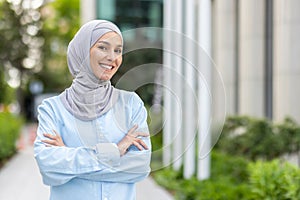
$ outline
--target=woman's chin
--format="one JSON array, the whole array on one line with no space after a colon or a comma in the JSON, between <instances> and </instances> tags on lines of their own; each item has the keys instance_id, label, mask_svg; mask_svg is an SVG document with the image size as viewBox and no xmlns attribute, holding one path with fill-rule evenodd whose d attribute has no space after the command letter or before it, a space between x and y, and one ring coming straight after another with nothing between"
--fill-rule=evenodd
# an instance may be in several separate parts
<instances>
[{"instance_id":1,"label":"woman's chin","mask_svg":"<svg viewBox=\"0 0 300 200\"><path fill-rule=\"evenodd\" d=\"M103 75L98 77L100 80L107 81L111 79L111 77L106 75Z\"/></svg>"}]
</instances>

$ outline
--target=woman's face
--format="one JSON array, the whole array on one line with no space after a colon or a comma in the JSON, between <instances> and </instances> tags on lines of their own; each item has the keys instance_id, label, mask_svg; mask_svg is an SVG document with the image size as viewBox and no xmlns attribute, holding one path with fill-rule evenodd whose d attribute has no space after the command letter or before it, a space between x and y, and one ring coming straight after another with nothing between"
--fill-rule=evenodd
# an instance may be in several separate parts
<instances>
[{"instance_id":1,"label":"woman's face","mask_svg":"<svg viewBox=\"0 0 300 200\"><path fill-rule=\"evenodd\" d=\"M100 79L101 80L110 80L112 77L117 71L122 62L122 49L123 51L122 40L121 38L117 33L113 32L109 32L105 34L91 47L90 52L90 62L92 70L96 77Z\"/></svg>"}]
</instances>

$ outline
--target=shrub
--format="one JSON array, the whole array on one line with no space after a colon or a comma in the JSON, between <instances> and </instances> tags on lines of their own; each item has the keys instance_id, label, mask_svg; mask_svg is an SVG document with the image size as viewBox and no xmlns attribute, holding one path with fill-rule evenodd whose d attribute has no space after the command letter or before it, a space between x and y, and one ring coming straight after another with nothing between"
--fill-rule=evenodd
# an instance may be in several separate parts
<instances>
[{"instance_id":1,"label":"shrub","mask_svg":"<svg viewBox=\"0 0 300 200\"><path fill-rule=\"evenodd\" d=\"M178 200L255 200L259 199L272 200L296 200L300 199L300 171L297 167L285 162L280 162L279 160L267 161L261 161L251 162L241 157L233 157L220 152L212 151L212 157L211 176L209 180L200 181L196 178L184 179L181 171L175 171L169 168L153 173L154 177L157 183L168 189Z\"/></svg>"},{"instance_id":2,"label":"shrub","mask_svg":"<svg viewBox=\"0 0 300 200\"><path fill-rule=\"evenodd\" d=\"M249 189L247 184L243 183L237 184L232 182L230 179L223 177L218 180L214 181L207 180L205 181L199 182L199 194L193 199L198 200L245 200L249 199L248 194Z\"/></svg>"},{"instance_id":3,"label":"shrub","mask_svg":"<svg viewBox=\"0 0 300 200\"><path fill-rule=\"evenodd\" d=\"M158 171L156 171L153 175L153 176L158 184L164 187L171 192L173 192L177 191L180 186L180 181L182 180L182 176L181 172L176 171L169 168L165 168L165 169Z\"/></svg>"},{"instance_id":4,"label":"shrub","mask_svg":"<svg viewBox=\"0 0 300 200\"><path fill-rule=\"evenodd\" d=\"M296 123L295 121L290 118L286 118L283 122L274 126L275 131L278 135L279 136L279 140L284 144L283 153L287 153L291 154L292 153L299 152L300 150L300 128Z\"/></svg>"},{"instance_id":5,"label":"shrub","mask_svg":"<svg viewBox=\"0 0 300 200\"><path fill-rule=\"evenodd\" d=\"M9 113L1 112L3 113L0 113L0 158L0 164L6 159L13 155L16 151L16 141L18 138L20 131L22 123L21 119Z\"/></svg>"},{"instance_id":6,"label":"shrub","mask_svg":"<svg viewBox=\"0 0 300 200\"><path fill-rule=\"evenodd\" d=\"M276 199L285 200L296 200L300 199L300 170L294 166L288 163L280 163L279 160L275 160L271 162L266 162L258 161L249 165L249 171L250 175L249 182L250 180L251 199L263 199L278 200Z\"/></svg>"},{"instance_id":7,"label":"shrub","mask_svg":"<svg viewBox=\"0 0 300 200\"><path fill-rule=\"evenodd\" d=\"M300 128L295 122L288 118L282 123L278 124L273 123L267 119L252 118L245 116L233 116L227 118L220 138L217 144L216 143L216 148L222 151L226 152L231 155L237 155L244 156L252 160L262 159L271 160L279 157L287 153L296 153L300 151Z\"/></svg>"},{"instance_id":8,"label":"shrub","mask_svg":"<svg viewBox=\"0 0 300 200\"><path fill-rule=\"evenodd\" d=\"M181 200L254 200L258 199L271 200L296 200L300 199L300 170L296 167L290 164L281 162L275 159L287 153L298 153L300 149L300 128L292 119L286 118L283 123L275 124L266 119L251 118L246 116L236 116L227 118L223 131L218 142L211 155L211 176L208 180L200 181L193 177L189 179L184 179L182 171L175 171L169 168L153 173L155 180L161 185L173 193L176 199Z\"/></svg>"},{"instance_id":9,"label":"shrub","mask_svg":"<svg viewBox=\"0 0 300 200\"><path fill-rule=\"evenodd\" d=\"M153 175L157 183L168 189L172 193L173 193L176 199L181 200L227 200L234 200L247 199L249 189L246 183L248 179L248 173L247 169L248 161L241 157L232 157L222 153L214 151L212 155L211 178L208 180L200 181L195 177L188 179L184 179L182 174L182 170L178 171L175 171L169 168L164 169L156 172Z\"/></svg>"}]
</instances>

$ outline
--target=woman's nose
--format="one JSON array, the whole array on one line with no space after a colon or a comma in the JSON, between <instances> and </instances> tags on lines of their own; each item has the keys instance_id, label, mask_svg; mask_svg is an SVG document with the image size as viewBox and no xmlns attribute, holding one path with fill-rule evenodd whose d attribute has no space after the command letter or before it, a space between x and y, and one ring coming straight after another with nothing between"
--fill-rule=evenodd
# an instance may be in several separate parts
<instances>
[{"instance_id":1,"label":"woman's nose","mask_svg":"<svg viewBox=\"0 0 300 200\"><path fill-rule=\"evenodd\" d=\"M114 51L110 51L106 54L108 55L106 56L108 60L113 61L115 60L116 56Z\"/></svg>"}]
</instances>

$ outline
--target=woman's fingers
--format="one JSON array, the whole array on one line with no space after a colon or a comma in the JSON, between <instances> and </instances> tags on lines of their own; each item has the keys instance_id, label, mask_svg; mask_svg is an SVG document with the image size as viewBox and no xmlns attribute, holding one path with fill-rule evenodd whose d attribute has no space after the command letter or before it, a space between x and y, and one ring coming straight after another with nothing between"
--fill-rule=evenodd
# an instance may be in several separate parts
<instances>
[{"instance_id":1,"label":"woman's fingers","mask_svg":"<svg viewBox=\"0 0 300 200\"><path fill-rule=\"evenodd\" d=\"M56 140L41 140L44 144L45 142L47 147L52 146L59 146L56 144L58 144Z\"/></svg>"},{"instance_id":2,"label":"woman's fingers","mask_svg":"<svg viewBox=\"0 0 300 200\"><path fill-rule=\"evenodd\" d=\"M138 127L138 126L136 123L128 132L127 134L130 135L134 136L135 131Z\"/></svg>"},{"instance_id":3,"label":"woman's fingers","mask_svg":"<svg viewBox=\"0 0 300 200\"><path fill-rule=\"evenodd\" d=\"M133 141L133 145L136 146L141 152L143 149L143 148L140 144L139 142L135 141Z\"/></svg>"},{"instance_id":4,"label":"woman's fingers","mask_svg":"<svg viewBox=\"0 0 300 200\"><path fill-rule=\"evenodd\" d=\"M52 131L56 134L55 135L47 133L42 134L47 138L51 140L42 140L42 142L46 143L46 146L65 146L61 137L55 130Z\"/></svg>"},{"instance_id":5,"label":"woman's fingers","mask_svg":"<svg viewBox=\"0 0 300 200\"><path fill-rule=\"evenodd\" d=\"M144 149L148 150L148 146L142 141L144 140L138 139L139 140L135 141L134 145L140 150L144 150Z\"/></svg>"},{"instance_id":6,"label":"woman's fingers","mask_svg":"<svg viewBox=\"0 0 300 200\"><path fill-rule=\"evenodd\" d=\"M135 146L140 150L144 150L144 149L148 150L148 146L144 143L144 141L138 138L137 138L130 136L132 138L131 140L131 144Z\"/></svg>"},{"instance_id":7,"label":"woman's fingers","mask_svg":"<svg viewBox=\"0 0 300 200\"><path fill-rule=\"evenodd\" d=\"M149 135L149 133L141 132L136 132L136 131L138 127L138 126L136 123L128 132L127 134L134 137L142 136L143 137L148 137Z\"/></svg>"},{"instance_id":8,"label":"woman's fingers","mask_svg":"<svg viewBox=\"0 0 300 200\"><path fill-rule=\"evenodd\" d=\"M138 127L133 127L118 144L117 144L120 151L122 157L127 152L128 148L132 145L136 146L140 151L145 150L143 149L147 150L149 149L145 142L141 139L136 137L139 136L149 136L149 134L141 132L136 132L136 134L130 134Z\"/></svg>"},{"instance_id":9,"label":"woman's fingers","mask_svg":"<svg viewBox=\"0 0 300 200\"><path fill-rule=\"evenodd\" d=\"M57 136L52 134L46 133L43 134L43 135L48 138L54 140L58 137Z\"/></svg>"},{"instance_id":10,"label":"woman's fingers","mask_svg":"<svg viewBox=\"0 0 300 200\"><path fill-rule=\"evenodd\" d=\"M144 137L148 137L150 134L149 133L141 132L135 132L136 137L140 136Z\"/></svg>"}]
</instances>

